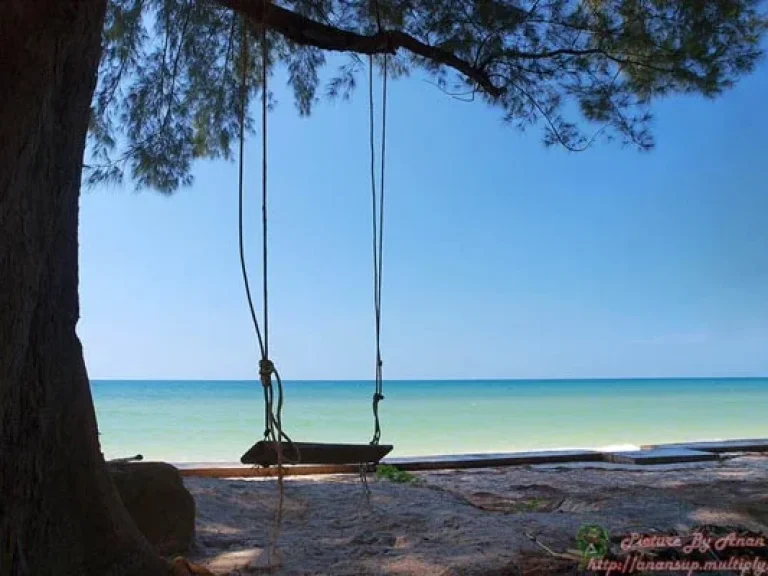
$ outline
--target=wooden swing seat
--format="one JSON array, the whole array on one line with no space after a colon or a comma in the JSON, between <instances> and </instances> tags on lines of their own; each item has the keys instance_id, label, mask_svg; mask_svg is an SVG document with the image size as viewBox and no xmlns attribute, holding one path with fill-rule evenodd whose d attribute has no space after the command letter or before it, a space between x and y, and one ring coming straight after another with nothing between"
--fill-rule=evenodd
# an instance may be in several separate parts
<instances>
[{"instance_id":1,"label":"wooden swing seat","mask_svg":"<svg viewBox=\"0 0 768 576\"><path fill-rule=\"evenodd\" d=\"M377 463L393 449L393 445L349 444L315 443L304 442L282 442L283 465L294 464L364 464ZM278 464L277 443L263 440L258 442L241 457L241 464L260 465L266 467Z\"/></svg>"}]
</instances>

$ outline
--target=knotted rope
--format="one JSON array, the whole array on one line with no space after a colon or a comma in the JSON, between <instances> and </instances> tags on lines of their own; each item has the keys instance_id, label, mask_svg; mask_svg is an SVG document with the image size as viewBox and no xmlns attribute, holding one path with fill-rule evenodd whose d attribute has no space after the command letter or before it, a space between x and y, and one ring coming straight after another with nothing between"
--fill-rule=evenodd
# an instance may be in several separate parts
<instances>
[{"instance_id":1,"label":"knotted rope","mask_svg":"<svg viewBox=\"0 0 768 576\"><path fill-rule=\"evenodd\" d=\"M381 296L383 252L384 192L386 137L386 121L388 66L388 55L384 53L383 60L382 102L381 153L379 193L377 195L376 178L375 126L374 116L373 55L369 56L369 121L370 165L372 201L373 257L374 283L375 352L375 389L372 400L372 409L374 417L374 433L370 444L376 445L380 442L381 430L379 414L379 403L384 400L383 389L383 364L381 354Z\"/></svg>"},{"instance_id":2,"label":"knotted rope","mask_svg":"<svg viewBox=\"0 0 768 576\"><path fill-rule=\"evenodd\" d=\"M272 441L276 447L277 459L279 496L273 530L267 550L267 563L271 566L271 559L274 554L281 526L284 501L284 477L282 440L286 441L292 445L292 441L282 429L283 386L281 378L269 356L268 257L267 227L268 223L267 198L268 187L267 172L267 106L268 84L268 49L266 23L261 26L261 63L262 167L261 189L262 195L262 276L264 327L263 334L260 328L252 298L245 259L243 227L244 151L247 92L248 43L247 23L243 18L241 42L241 73L239 123L239 147L238 218L239 247L241 270L253 326L257 337L261 359L259 363L259 375L264 395L265 419L264 439ZM275 408L275 392L273 384L273 375L277 386L277 405ZM269 0L264 5L264 17L268 8ZM262 17L262 23L266 22L266 18Z\"/></svg>"}]
</instances>

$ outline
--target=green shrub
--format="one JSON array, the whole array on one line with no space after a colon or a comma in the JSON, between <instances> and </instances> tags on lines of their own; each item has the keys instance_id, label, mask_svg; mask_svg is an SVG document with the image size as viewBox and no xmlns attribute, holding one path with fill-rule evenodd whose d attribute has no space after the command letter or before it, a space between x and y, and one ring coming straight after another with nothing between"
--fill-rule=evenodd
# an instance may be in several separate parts
<instances>
[{"instance_id":1,"label":"green shrub","mask_svg":"<svg viewBox=\"0 0 768 576\"><path fill-rule=\"evenodd\" d=\"M415 476L392 465L381 464L376 467L376 474L377 478L389 480L393 482L404 483L412 483L418 480Z\"/></svg>"}]
</instances>

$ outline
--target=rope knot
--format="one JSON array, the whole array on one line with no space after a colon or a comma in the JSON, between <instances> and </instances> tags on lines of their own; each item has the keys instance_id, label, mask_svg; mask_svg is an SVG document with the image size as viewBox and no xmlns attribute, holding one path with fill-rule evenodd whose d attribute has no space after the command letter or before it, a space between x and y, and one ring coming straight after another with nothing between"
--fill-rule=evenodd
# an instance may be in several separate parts
<instances>
[{"instance_id":1,"label":"rope knot","mask_svg":"<svg viewBox=\"0 0 768 576\"><path fill-rule=\"evenodd\" d=\"M263 383L270 381L271 375L275 372L275 368L273 362L267 358L265 358L259 361L259 372Z\"/></svg>"},{"instance_id":2,"label":"rope knot","mask_svg":"<svg viewBox=\"0 0 768 576\"><path fill-rule=\"evenodd\" d=\"M376 392L378 393L374 393L373 398L374 402L378 403L380 401L385 399L384 395L380 393Z\"/></svg>"}]
</instances>

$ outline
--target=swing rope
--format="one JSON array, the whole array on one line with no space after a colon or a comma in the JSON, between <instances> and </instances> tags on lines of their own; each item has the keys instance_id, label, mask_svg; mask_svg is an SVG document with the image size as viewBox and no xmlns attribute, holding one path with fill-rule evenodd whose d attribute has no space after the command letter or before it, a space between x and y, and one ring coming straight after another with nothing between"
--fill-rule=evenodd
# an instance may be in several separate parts
<instances>
[{"instance_id":1,"label":"swing rope","mask_svg":"<svg viewBox=\"0 0 768 576\"><path fill-rule=\"evenodd\" d=\"M248 59L248 34L245 19L242 24L239 129L238 223L240 265L249 308L260 351L259 374L264 396L265 412L264 440L272 442L276 450L277 459L279 495L273 532L267 551L267 561L274 551L282 520L284 493L284 461L283 440L287 441L296 451L297 461L301 460L297 447L282 429L283 388L281 377L269 357L268 272L268 201L267 154L268 70L269 63L266 15L270 1L266 0L263 5L261 32L261 79L262 176L261 181L262 211L262 281L263 303L263 333L260 327L252 297L245 259L243 224L245 118L248 95L247 81ZM387 83L388 77L388 60L385 54L383 60L383 75L380 182L377 194L373 80L373 56L369 56L369 102L373 244L375 340L376 348L376 366L375 391L373 397L374 433L370 445L378 445L381 434L379 414L379 402L384 399L381 351L381 298L383 250L384 180L385 172ZM273 383L273 376L277 387L276 399Z\"/></svg>"},{"instance_id":2,"label":"swing rope","mask_svg":"<svg viewBox=\"0 0 768 576\"><path fill-rule=\"evenodd\" d=\"M264 347L263 356L260 362L260 372L263 388L267 391L269 420L265 432L265 440L268 436L276 443L278 475L277 476L279 497L270 542L267 551L267 561L269 565L276 548L282 522L284 503L284 472L283 467L284 457L282 445L283 438L293 445L291 440L284 432L282 428L283 389L281 377L269 357L268 320L268 253L267 168L267 141L268 53L266 17L269 0L264 2L261 32L261 73L262 94L261 100L262 134L262 238L264 338ZM277 409L274 411L272 379L273 373L277 384Z\"/></svg>"},{"instance_id":3,"label":"swing rope","mask_svg":"<svg viewBox=\"0 0 768 576\"><path fill-rule=\"evenodd\" d=\"M259 373L264 392L265 406L265 425L264 438L275 441L279 438L292 442L282 429L283 386L279 374L269 356L268 291L268 234L267 197L267 90L268 48L266 38L266 26L262 31L262 68L261 72L262 90L262 175L261 183L262 201L262 254L263 262L262 279L264 322L262 332L255 310L245 259L243 226L244 205L244 156L245 122L247 95L247 29L244 21L242 31L241 57L242 61L240 93L241 103L239 118L239 167L238 190L238 230L240 265L251 318L258 342L260 354ZM277 406L275 410L275 395L272 379L273 375L277 384Z\"/></svg>"},{"instance_id":4,"label":"swing rope","mask_svg":"<svg viewBox=\"0 0 768 576\"><path fill-rule=\"evenodd\" d=\"M267 550L267 562L271 564L271 558L274 554L282 521L284 498L283 439L293 446L292 441L282 429L283 386L281 378L269 356L268 291L267 190L267 107L268 81L268 51L266 25L262 23L261 32L261 76L262 92L261 96L262 130L262 177L261 181L262 203L262 279L264 326L262 334L255 310L245 261L243 225L244 157L245 125L247 94L248 36L245 18L242 23L239 128L238 224L239 250L241 270L249 308L260 351L259 374L264 396L265 412L265 422L264 439L272 441L276 445L279 495L273 530ZM277 385L277 405L275 409L275 393L272 380L273 376ZM266 13L268 2L264 2L264 10Z\"/></svg>"},{"instance_id":5,"label":"swing rope","mask_svg":"<svg viewBox=\"0 0 768 576\"><path fill-rule=\"evenodd\" d=\"M372 203L373 255L374 285L375 351L375 389L372 402L372 407L374 418L374 433L370 444L379 445L381 430L379 414L379 402L384 399L383 390L383 377L381 351L381 299L383 246L385 154L386 150L386 122L387 100L388 66L388 54L383 54L382 108L380 180L378 195L376 184L375 124L374 120L373 55L369 55L369 118L370 164Z\"/></svg>"}]
</instances>

